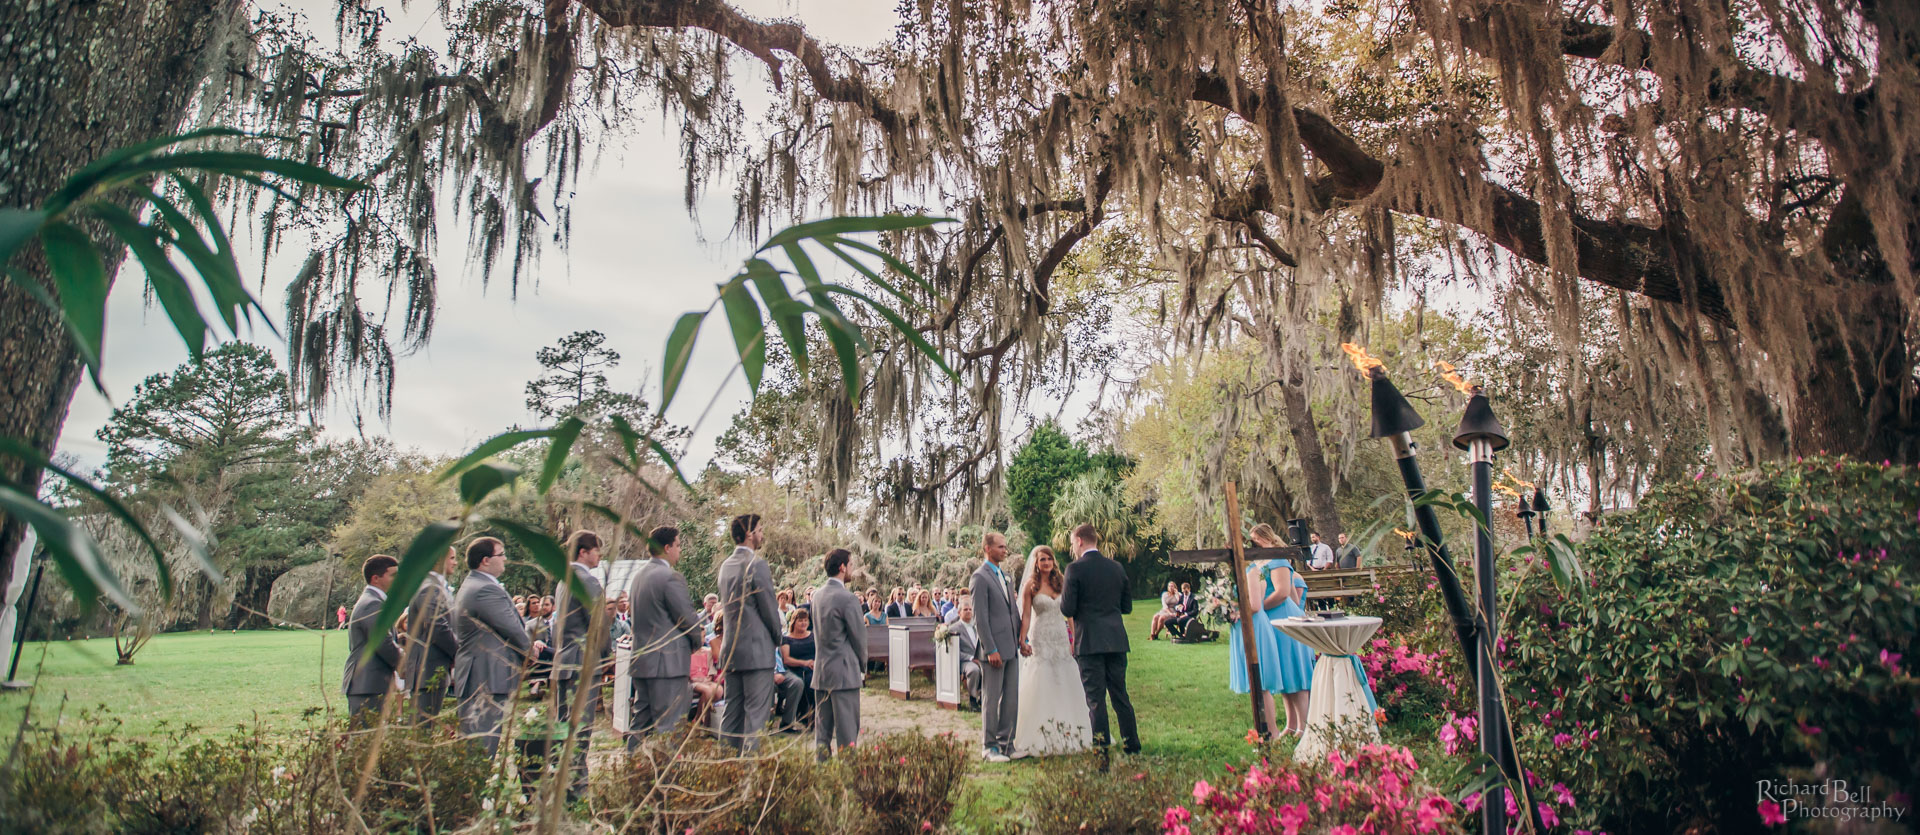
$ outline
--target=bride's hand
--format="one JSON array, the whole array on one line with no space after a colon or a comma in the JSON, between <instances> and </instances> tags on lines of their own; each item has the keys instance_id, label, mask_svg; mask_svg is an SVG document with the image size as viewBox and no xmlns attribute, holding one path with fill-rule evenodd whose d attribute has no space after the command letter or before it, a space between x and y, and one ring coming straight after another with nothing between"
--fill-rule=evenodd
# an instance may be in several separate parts
<instances>
[{"instance_id":1,"label":"bride's hand","mask_svg":"<svg viewBox=\"0 0 1920 835\"><path fill-rule=\"evenodd\" d=\"M1022 642L1019 650L1022 657L1030 657L1033 653L1030 643Z\"/></svg>"}]
</instances>

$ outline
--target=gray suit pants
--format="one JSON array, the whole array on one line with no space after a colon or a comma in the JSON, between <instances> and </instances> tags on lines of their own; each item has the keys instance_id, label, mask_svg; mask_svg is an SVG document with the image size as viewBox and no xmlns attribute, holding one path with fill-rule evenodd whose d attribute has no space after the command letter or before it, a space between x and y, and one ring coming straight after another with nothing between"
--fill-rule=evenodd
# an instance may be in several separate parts
<instances>
[{"instance_id":1,"label":"gray suit pants","mask_svg":"<svg viewBox=\"0 0 1920 835\"><path fill-rule=\"evenodd\" d=\"M980 701L982 686L982 663L972 660L962 662L960 678L970 704L977 707Z\"/></svg>"},{"instance_id":2,"label":"gray suit pants","mask_svg":"<svg viewBox=\"0 0 1920 835\"><path fill-rule=\"evenodd\" d=\"M573 721L576 736L574 764L571 771L572 777L571 797L576 797L585 791L587 780L587 761L586 756L600 700L600 690L598 676L589 676L585 678L565 679L559 680L559 715L564 720ZM587 700L577 722L570 719L579 686L588 688Z\"/></svg>"},{"instance_id":3,"label":"gray suit pants","mask_svg":"<svg viewBox=\"0 0 1920 835\"><path fill-rule=\"evenodd\" d=\"M795 724L805 695L804 682L797 676L789 673L784 676L780 676L776 686L775 710L777 710L781 731Z\"/></svg>"},{"instance_id":4,"label":"gray suit pants","mask_svg":"<svg viewBox=\"0 0 1920 835\"><path fill-rule=\"evenodd\" d=\"M356 727L367 727L377 723L379 715L383 708L385 694L374 694L370 695L348 695L346 699L350 724Z\"/></svg>"},{"instance_id":5,"label":"gray suit pants","mask_svg":"<svg viewBox=\"0 0 1920 835\"><path fill-rule=\"evenodd\" d=\"M510 694L496 694L480 691L462 697L458 706L462 736L477 739L490 756L498 751L500 739L500 728Z\"/></svg>"},{"instance_id":6,"label":"gray suit pants","mask_svg":"<svg viewBox=\"0 0 1920 835\"><path fill-rule=\"evenodd\" d=\"M437 717L442 710L448 690L448 681L452 675L449 667L439 667L430 670L425 682L415 686L411 680L407 683L414 686L413 694L414 706L418 719L422 722Z\"/></svg>"},{"instance_id":7,"label":"gray suit pants","mask_svg":"<svg viewBox=\"0 0 1920 835\"><path fill-rule=\"evenodd\" d=\"M818 759L824 761L830 757L836 744L841 751L853 745L860 729L860 708L861 690L857 688L830 691L816 690L815 737Z\"/></svg>"},{"instance_id":8,"label":"gray suit pants","mask_svg":"<svg viewBox=\"0 0 1920 835\"><path fill-rule=\"evenodd\" d=\"M1019 658L1016 654L1012 656L1003 656L1003 664L997 668L988 663L982 665L982 708L983 744L986 749L1012 755L1012 742L1017 722L1018 706Z\"/></svg>"},{"instance_id":9,"label":"gray suit pants","mask_svg":"<svg viewBox=\"0 0 1920 835\"><path fill-rule=\"evenodd\" d=\"M633 678L632 708L629 713L631 733L629 737L629 750L636 747L644 734L670 735L688 714L691 703L690 676L673 678Z\"/></svg>"},{"instance_id":10,"label":"gray suit pants","mask_svg":"<svg viewBox=\"0 0 1920 835\"><path fill-rule=\"evenodd\" d=\"M754 670L726 671L724 679L726 704L722 720L721 731L723 742L738 749L749 751L757 750L769 718L775 695L774 669L766 668Z\"/></svg>"}]
</instances>

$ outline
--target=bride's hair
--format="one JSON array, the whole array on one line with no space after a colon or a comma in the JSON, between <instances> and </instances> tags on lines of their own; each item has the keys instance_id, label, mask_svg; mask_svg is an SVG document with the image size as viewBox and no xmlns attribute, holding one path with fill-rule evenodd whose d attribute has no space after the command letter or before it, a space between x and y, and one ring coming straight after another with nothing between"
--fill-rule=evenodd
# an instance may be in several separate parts
<instances>
[{"instance_id":1,"label":"bride's hair","mask_svg":"<svg viewBox=\"0 0 1920 835\"><path fill-rule=\"evenodd\" d=\"M1049 546L1039 545L1032 549L1028 557L1028 564L1032 566L1031 577L1028 582L1029 590L1039 587L1043 583L1056 594L1064 591L1064 576L1055 553ZM1039 559L1043 554L1053 562L1052 566L1043 577L1039 570Z\"/></svg>"}]
</instances>

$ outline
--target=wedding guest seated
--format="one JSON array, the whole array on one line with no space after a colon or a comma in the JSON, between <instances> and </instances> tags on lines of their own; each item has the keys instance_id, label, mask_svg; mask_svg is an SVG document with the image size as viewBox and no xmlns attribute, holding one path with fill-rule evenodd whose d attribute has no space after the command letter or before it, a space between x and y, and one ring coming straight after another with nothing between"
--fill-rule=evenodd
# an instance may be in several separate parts
<instances>
[{"instance_id":1,"label":"wedding guest seated","mask_svg":"<svg viewBox=\"0 0 1920 835\"><path fill-rule=\"evenodd\" d=\"M913 617L928 617L938 619L942 616L934 606L931 591L922 589L914 600Z\"/></svg>"},{"instance_id":2,"label":"wedding guest seated","mask_svg":"<svg viewBox=\"0 0 1920 835\"><path fill-rule=\"evenodd\" d=\"M805 686L800 676L796 675L786 667L781 657L782 652L776 651L774 661L775 700L772 715L773 730L778 733L798 733L805 727L801 719L800 712L811 690Z\"/></svg>"},{"instance_id":3,"label":"wedding guest seated","mask_svg":"<svg viewBox=\"0 0 1920 835\"><path fill-rule=\"evenodd\" d=\"M810 721L813 705L812 677L816 651L815 639L811 630L811 614L809 610L796 610L788 621L788 630L777 653L780 664L799 679L804 690L800 697L799 714L801 721Z\"/></svg>"},{"instance_id":4,"label":"wedding guest seated","mask_svg":"<svg viewBox=\"0 0 1920 835\"><path fill-rule=\"evenodd\" d=\"M1175 617L1179 594L1177 584L1170 580L1161 596L1161 608L1152 616L1150 632L1150 641L1157 640L1158 636L1167 623Z\"/></svg>"},{"instance_id":5,"label":"wedding guest seated","mask_svg":"<svg viewBox=\"0 0 1920 835\"><path fill-rule=\"evenodd\" d=\"M905 589L897 586L891 590L890 599L885 608L885 617L890 620L894 618L911 616L912 610L912 604L908 602Z\"/></svg>"},{"instance_id":6,"label":"wedding guest seated","mask_svg":"<svg viewBox=\"0 0 1920 835\"><path fill-rule=\"evenodd\" d=\"M961 663L960 676L971 709L979 709L981 668L977 657L978 637L973 621L974 609L970 594L962 594L954 611L955 617L949 627L955 634Z\"/></svg>"},{"instance_id":7,"label":"wedding guest seated","mask_svg":"<svg viewBox=\"0 0 1920 835\"><path fill-rule=\"evenodd\" d=\"M950 625L962 620L961 606L971 604L971 589L961 589L954 597L955 604L945 617L944 622Z\"/></svg>"},{"instance_id":8,"label":"wedding guest seated","mask_svg":"<svg viewBox=\"0 0 1920 835\"><path fill-rule=\"evenodd\" d=\"M787 589L781 589L775 595L778 612L782 620L786 621L795 609L795 600L794 593Z\"/></svg>"},{"instance_id":9,"label":"wedding guest seated","mask_svg":"<svg viewBox=\"0 0 1920 835\"><path fill-rule=\"evenodd\" d=\"M724 697L724 682L721 673L712 662L713 647L705 647L692 655L690 666L690 688L694 697L689 717L695 727L705 728L710 727L712 707Z\"/></svg>"},{"instance_id":10,"label":"wedding guest seated","mask_svg":"<svg viewBox=\"0 0 1920 835\"><path fill-rule=\"evenodd\" d=\"M884 625L887 621L885 607L881 600L878 590L870 588L866 591L865 596L866 603L865 622L870 625Z\"/></svg>"}]
</instances>

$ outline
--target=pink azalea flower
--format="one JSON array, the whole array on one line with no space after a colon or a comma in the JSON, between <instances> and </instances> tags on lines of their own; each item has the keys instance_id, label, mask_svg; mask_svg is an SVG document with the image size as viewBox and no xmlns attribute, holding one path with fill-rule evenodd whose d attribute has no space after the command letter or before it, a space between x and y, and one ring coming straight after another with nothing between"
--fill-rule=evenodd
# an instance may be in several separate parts
<instances>
[{"instance_id":1,"label":"pink azalea flower","mask_svg":"<svg viewBox=\"0 0 1920 835\"><path fill-rule=\"evenodd\" d=\"M1762 821L1768 827L1784 824L1786 820L1779 804L1774 801L1769 800L1758 803L1757 810Z\"/></svg>"},{"instance_id":2,"label":"pink azalea flower","mask_svg":"<svg viewBox=\"0 0 1920 835\"><path fill-rule=\"evenodd\" d=\"M1334 827L1330 829L1328 835L1360 835L1360 831L1351 825L1343 824Z\"/></svg>"},{"instance_id":3,"label":"pink azalea flower","mask_svg":"<svg viewBox=\"0 0 1920 835\"><path fill-rule=\"evenodd\" d=\"M1558 802L1570 808L1576 808L1576 805L1574 796L1564 783L1555 782L1552 787L1553 794Z\"/></svg>"},{"instance_id":4,"label":"pink azalea flower","mask_svg":"<svg viewBox=\"0 0 1920 835\"><path fill-rule=\"evenodd\" d=\"M1297 835L1303 825L1308 823L1310 816L1306 802L1301 802L1294 804L1280 806L1278 810L1278 821L1285 835Z\"/></svg>"},{"instance_id":5,"label":"pink azalea flower","mask_svg":"<svg viewBox=\"0 0 1920 835\"><path fill-rule=\"evenodd\" d=\"M1573 741L1573 737L1566 733L1563 732L1554 734L1552 738L1553 745L1557 748L1565 747Z\"/></svg>"},{"instance_id":6,"label":"pink azalea flower","mask_svg":"<svg viewBox=\"0 0 1920 835\"><path fill-rule=\"evenodd\" d=\"M1552 806L1544 802L1537 804L1537 809L1542 823L1549 829L1558 825L1560 821Z\"/></svg>"},{"instance_id":7,"label":"pink azalea flower","mask_svg":"<svg viewBox=\"0 0 1920 835\"><path fill-rule=\"evenodd\" d=\"M1516 800L1514 793L1509 791L1503 793L1506 808L1509 818L1517 818L1520 813L1520 808Z\"/></svg>"},{"instance_id":8,"label":"pink azalea flower","mask_svg":"<svg viewBox=\"0 0 1920 835\"><path fill-rule=\"evenodd\" d=\"M1422 799L1415 811L1416 830L1423 833L1438 831L1453 811L1453 804L1444 797L1437 795L1432 795Z\"/></svg>"},{"instance_id":9,"label":"pink azalea flower","mask_svg":"<svg viewBox=\"0 0 1920 835\"><path fill-rule=\"evenodd\" d=\"M1204 779L1196 782L1193 788L1193 796L1196 802L1204 802L1213 795L1214 790Z\"/></svg>"},{"instance_id":10,"label":"pink azalea flower","mask_svg":"<svg viewBox=\"0 0 1920 835\"><path fill-rule=\"evenodd\" d=\"M1165 826L1170 829L1191 819L1191 812L1183 806L1170 806L1165 810L1164 819Z\"/></svg>"},{"instance_id":11,"label":"pink azalea flower","mask_svg":"<svg viewBox=\"0 0 1920 835\"><path fill-rule=\"evenodd\" d=\"M1904 655L1900 653L1895 653L1883 648L1880 652L1879 657L1880 662L1889 669L1898 672L1899 670L1899 663Z\"/></svg>"},{"instance_id":12,"label":"pink azalea flower","mask_svg":"<svg viewBox=\"0 0 1920 835\"><path fill-rule=\"evenodd\" d=\"M1470 813L1477 812L1482 808L1483 802L1483 795L1480 793L1473 793L1464 798L1461 807L1463 811Z\"/></svg>"},{"instance_id":13,"label":"pink azalea flower","mask_svg":"<svg viewBox=\"0 0 1920 835\"><path fill-rule=\"evenodd\" d=\"M1823 670L1827 669L1829 667L1829 663L1821 656L1814 656L1812 659L1812 663L1817 667Z\"/></svg>"}]
</instances>

